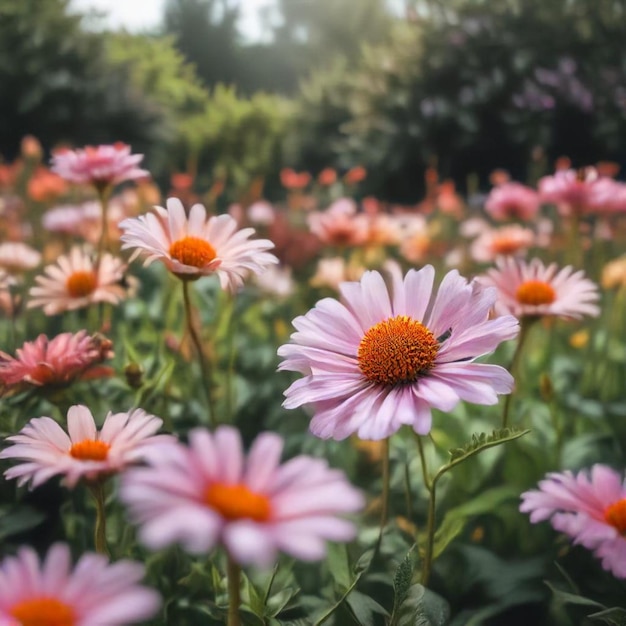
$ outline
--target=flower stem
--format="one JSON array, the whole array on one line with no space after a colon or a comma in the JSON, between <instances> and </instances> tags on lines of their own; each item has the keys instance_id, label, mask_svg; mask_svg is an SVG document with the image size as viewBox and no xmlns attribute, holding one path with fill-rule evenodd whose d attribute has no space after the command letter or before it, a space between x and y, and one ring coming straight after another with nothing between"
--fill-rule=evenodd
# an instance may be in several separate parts
<instances>
[{"instance_id":1,"label":"flower stem","mask_svg":"<svg viewBox=\"0 0 626 626\"><path fill-rule=\"evenodd\" d=\"M94 534L94 543L96 552L109 556L109 553L106 540L106 520L105 501L104 486L102 482L98 480L92 483L89 488L95 500L96 512L96 520Z\"/></svg>"},{"instance_id":2,"label":"flower stem","mask_svg":"<svg viewBox=\"0 0 626 626\"><path fill-rule=\"evenodd\" d=\"M379 534L375 550L378 553L382 539L383 533L388 521L390 482L390 439L388 437L383 440L382 461L382 477L381 512Z\"/></svg>"},{"instance_id":3,"label":"flower stem","mask_svg":"<svg viewBox=\"0 0 626 626\"><path fill-rule=\"evenodd\" d=\"M529 332L529 329L538 318L522 317L520 324L520 332L516 348L510 365L508 369L514 378L517 378L520 357ZM510 409L513 397L519 386L516 384L513 390L505 398L502 419L502 427L507 429L508 425Z\"/></svg>"},{"instance_id":4,"label":"flower stem","mask_svg":"<svg viewBox=\"0 0 626 626\"><path fill-rule=\"evenodd\" d=\"M227 556L227 572L228 590L229 602L227 624L229 626L240 626L239 610L240 602L240 594L241 572L240 566L233 560L229 553Z\"/></svg>"},{"instance_id":5,"label":"flower stem","mask_svg":"<svg viewBox=\"0 0 626 626\"><path fill-rule=\"evenodd\" d=\"M212 381L210 367L201 341L200 336L193 319L193 304L192 306L189 290L189 281L182 279L183 294L186 322L187 328L197 353L200 364L203 382L203 388L206 395L209 412L209 422L212 428L217 426L215 408L212 391Z\"/></svg>"},{"instance_id":6,"label":"flower stem","mask_svg":"<svg viewBox=\"0 0 626 626\"><path fill-rule=\"evenodd\" d=\"M103 187L97 187L98 195L101 206L101 232L97 250L96 262L95 263L96 273L98 270L103 253L108 249L108 202L110 194L110 186L105 186Z\"/></svg>"},{"instance_id":7,"label":"flower stem","mask_svg":"<svg viewBox=\"0 0 626 626\"><path fill-rule=\"evenodd\" d=\"M426 533L427 537L423 562L421 584L425 586L428 584L432 568L434 542L435 528L436 500L436 484L434 480L431 481L428 471L426 458L421 436L416 434L416 439L420 456L424 485L427 490L429 495L427 523L427 529Z\"/></svg>"}]
</instances>

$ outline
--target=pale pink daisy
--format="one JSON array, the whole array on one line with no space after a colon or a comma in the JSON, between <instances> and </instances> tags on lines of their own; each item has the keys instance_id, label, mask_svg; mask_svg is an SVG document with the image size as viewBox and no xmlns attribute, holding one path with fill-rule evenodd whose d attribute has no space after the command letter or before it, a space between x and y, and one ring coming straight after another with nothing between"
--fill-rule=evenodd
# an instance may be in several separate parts
<instances>
[{"instance_id":1,"label":"pale pink daisy","mask_svg":"<svg viewBox=\"0 0 626 626\"><path fill-rule=\"evenodd\" d=\"M237 563L265 567L274 564L279 550L301 560L319 560L325 556L325 541L351 541L356 535L355 525L341 516L358 511L365 505L363 495L349 484L343 472L329 468L326 460L300 455L280 465L283 441L277 434L265 432L257 437L246 458L239 432L233 427L221 426L214 433L199 428L191 431L188 446L180 444L164 447L149 459L150 467L130 469L122 478L120 496L128 508L131 519L139 525L139 539L151 549L160 549L178 542L190 553L205 553L220 543Z\"/></svg>"},{"instance_id":2,"label":"pale pink daisy","mask_svg":"<svg viewBox=\"0 0 626 626\"><path fill-rule=\"evenodd\" d=\"M100 190L126 181L149 177L149 172L137 167L143 158L143 154L131 154L131 147L123 143L118 142L110 145L87 146L82 149L57 151L53 154L51 171L70 182L81 184L91 184Z\"/></svg>"},{"instance_id":3,"label":"pale pink daisy","mask_svg":"<svg viewBox=\"0 0 626 626\"><path fill-rule=\"evenodd\" d=\"M23 385L42 386L65 386L79 378L92 378L109 372L110 368L104 368L100 364L106 359L112 356L110 341L100 336L89 336L84 329L76 333L63 333L51 339L42 334L34 341L25 343L21 348L17 349L15 358L0 351L0 386L4 389Z\"/></svg>"},{"instance_id":4,"label":"pale pink daisy","mask_svg":"<svg viewBox=\"0 0 626 626\"><path fill-rule=\"evenodd\" d=\"M594 554L602 560L602 567L618 578L626 578L626 485L620 473L607 466L597 464L592 467L590 472L581 471L576 475L569 471L548 474L546 478L539 483L539 489L523 493L520 511L530 514L530 522L535 523L550 519L552 525L555 529L572 537L574 542L594 551Z\"/></svg>"},{"instance_id":5,"label":"pale pink daisy","mask_svg":"<svg viewBox=\"0 0 626 626\"><path fill-rule=\"evenodd\" d=\"M492 189L485 203L485 210L494 220L503 220L518 219L524 221L529 221L536 217L540 207L540 199L538 193L533 189L516 182L506 182Z\"/></svg>"},{"instance_id":6,"label":"pale pink daisy","mask_svg":"<svg viewBox=\"0 0 626 626\"><path fill-rule=\"evenodd\" d=\"M607 183L607 179L599 176L595 168L589 167L578 171L570 169L558 171L552 176L547 176L540 179L538 186L540 197L543 202L556 204L560 213L565 216L580 216L588 213L592 213L602 208L606 194L607 187L612 190L613 184Z\"/></svg>"},{"instance_id":7,"label":"pale pink daisy","mask_svg":"<svg viewBox=\"0 0 626 626\"><path fill-rule=\"evenodd\" d=\"M311 277L310 282L311 286L319 288L328 287L334 290L338 290L341 283L351 280L358 280L366 270L362 265L348 264L344 258L340 257L332 257L330 258L322 258L318 260L315 274Z\"/></svg>"},{"instance_id":8,"label":"pale pink daisy","mask_svg":"<svg viewBox=\"0 0 626 626\"><path fill-rule=\"evenodd\" d=\"M454 270L445 275L438 290L433 289L435 270L429 265L418 271L410 270L403 279L397 266L389 267L393 282L391 294L380 273L374 271L366 272L359 283L353 282L341 284L342 303L330 298L321 300L313 309L293 322L298 332L292 335L292 343L283 345L277 353L285 359L278 368L305 374L286 390L284 406L291 409L303 405L311 405L315 413L310 426L312 433L323 438L343 439L354 433L363 439L381 439L390 436L404 424L411 425L418 434L427 434L431 428L431 408L449 412L462 400L486 405L498 403L497 394L511 393L514 378L503 368L495 365L473 362L476 358L494 350L502 341L514 338L519 330L517 319L509 315L490 321L489 314L496 297L495 290L482 288L476 281L469 283Z\"/></svg>"},{"instance_id":9,"label":"pale pink daisy","mask_svg":"<svg viewBox=\"0 0 626 626\"><path fill-rule=\"evenodd\" d=\"M488 269L487 274L479 279L483 284L496 287L498 294L495 310L499 314L512 314L519 318L528 317L554 316L579 319L586 315L595 316L599 315L600 310L596 303L599 299L598 287L594 282L586 278L582 270L576 271L571 265L559 269L556 263L545 266L540 259L534 258L530 262L509 257L496 260L496 268Z\"/></svg>"},{"instance_id":10,"label":"pale pink daisy","mask_svg":"<svg viewBox=\"0 0 626 626\"><path fill-rule=\"evenodd\" d=\"M135 218L130 218L121 222L123 249L134 248L146 257L146 265L157 259L161 260L172 273L183 279L191 280L215 273L218 275L222 288L233 291L242 285L244 278L250 273L259 274L268 266L278 262L277 258L267 251L275 246L267 239L250 240L250 236L256 232L251 228L237 229L237 222L230 215L208 216L205 207L200 204L192 205L188 217L181 201L176 198L167 198L167 210L155 205L154 212Z\"/></svg>"},{"instance_id":11,"label":"pale pink daisy","mask_svg":"<svg viewBox=\"0 0 626 626\"><path fill-rule=\"evenodd\" d=\"M109 412L104 421L102 428L98 431L92 414L86 406L76 405L68 409L67 420L68 434L50 417L33 418L18 434L7 437L7 441L14 444L0 452L0 459L17 459L25 461L5 471L5 478L10 479L18 478L18 486L30 482L33 489L56 475L62 475L66 486L72 489L81 478L90 481L99 480L120 471L129 465L143 460L153 447L165 443L170 443L175 439L168 435L154 435L162 425L162 420L139 409L114 414Z\"/></svg>"},{"instance_id":12,"label":"pale pink daisy","mask_svg":"<svg viewBox=\"0 0 626 626\"><path fill-rule=\"evenodd\" d=\"M334 202L326 211L311 213L308 218L309 229L325 244L337 246L352 246L361 245L367 242L370 235L370 221L366 215L358 214L356 203L351 199L343 198Z\"/></svg>"},{"instance_id":13,"label":"pale pink daisy","mask_svg":"<svg viewBox=\"0 0 626 626\"><path fill-rule=\"evenodd\" d=\"M36 250L27 244L20 242L6 242L0 244L0 268L11 274L16 274L33 269L41 263L41 254Z\"/></svg>"},{"instance_id":14,"label":"pale pink daisy","mask_svg":"<svg viewBox=\"0 0 626 626\"><path fill-rule=\"evenodd\" d=\"M121 284L126 266L122 260L107 253L103 254L97 267L86 250L78 246L74 246L69 253L58 258L56 263L45 268L44 274L36 277L36 285L29 290L30 300L27 308L42 307L44 312L49 315L85 307L98 302L107 302L115 305L127 295L126 289Z\"/></svg>"},{"instance_id":15,"label":"pale pink daisy","mask_svg":"<svg viewBox=\"0 0 626 626\"><path fill-rule=\"evenodd\" d=\"M470 248L470 255L475 261L484 263L493 261L500 256L524 255L535 242L535 234L531 229L523 227L517 224L514 224L493 229L487 228L480 235L472 244Z\"/></svg>"},{"instance_id":16,"label":"pale pink daisy","mask_svg":"<svg viewBox=\"0 0 626 626\"><path fill-rule=\"evenodd\" d=\"M56 543L49 549L42 561L31 547L21 547L15 556L6 557L0 564L0 626L124 626L144 621L153 617L158 612L161 602L159 594L155 591L139 584L144 575L144 567L138 563L126 559L111 564L105 556L93 553L84 553L73 568L68 544Z\"/></svg>"}]
</instances>

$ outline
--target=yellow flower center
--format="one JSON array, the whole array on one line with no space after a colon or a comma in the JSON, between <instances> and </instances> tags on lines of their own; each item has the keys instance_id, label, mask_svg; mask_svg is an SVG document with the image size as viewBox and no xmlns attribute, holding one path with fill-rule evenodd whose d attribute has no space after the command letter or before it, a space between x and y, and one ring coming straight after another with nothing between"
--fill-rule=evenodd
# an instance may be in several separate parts
<instances>
[{"instance_id":1,"label":"yellow flower center","mask_svg":"<svg viewBox=\"0 0 626 626\"><path fill-rule=\"evenodd\" d=\"M616 528L622 536L626 536L626 497L606 507L604 512L605 520L608 524Z\"/></svg>"},{"instance_id":2,"label":"yellow flower center","mask_svg":"<svg viewBox=\"0 0 626 626\"><path fill-rule=\"evenodd\" d=\"M97 283L96 274L92 271L78 271L73 273L67 278L66 285L67 290L70 296L76 298L84 297L89 295L96 289Z\"/></svg>"},{"instance_id":3,"label":"yellow flower center","mask_svg":"<svg viewBox=\"0 0 626 626\"><path fill-rule=\"evenodd\" d=\"M102 441L86 439L72 445L69 454L74 458L81 460L101 461L106 460L110 448L109 444Z\"/></svg>"},{"instance_id":4,"label":"yellow flower center","mask_svg":"<svg viewBox=\"0 0 626 626\"><path fill-rule=\"evenodd\" d=\"M192 266L198 268L204 267L216 258L217 254L212 245L203 239L191 236L187 236L172 243L169 250L170 256L174 259L185 265Z\"/></svg>"},{"instance_id":5,"label":"yellow flower center","mask_svg":"<svg viewBox=\"0 0 626 626\"><path fill-rule=\"evenodd\" d=\"M25 600L13 606L10 610L10 615L16 619L21 626L72 626L76 623L73 609L55 598L49 597L39 597Z\"/></svg>"},{"instance_id":6,"label":"yellow flower center","mask_svg":"<svg viewBox=\"0 0 626 626\"><path fill-rule=\"evenodd\" d=\"M244 519L251 519L258 522L266 522L271 516L271 503L266 495L253 492L244 484L234 484L212 483L206 489L204 495L204 503L212 508L229 521Z\"/></svg>"},{"instance_id":7,"label":"yellow flower center","mask_svg":"<svg viewBox=\"0 0 626 626\"><path fill-rule=\"evenodd\" d=\"M359 345L357 356L359 368L368 379L377 383L390 386L415 382L419 376L433 366L439 349L439 343L430 330L419 322L407 316L396 316L375 324L365 334Z\"/></svg>"},{"instance_id":8,"label":"yellow flower center","mask_svg":"<svg viewBox=\"0 0 626 626\"><path fill-rule=\"evenodd\" d=\"M519 303L536 306L553 303L556 298L556 293L553 287L549 284L545 282L537 280L530 280L523 283L517 288L516 297Z\"/></svg>"}]
</instances>

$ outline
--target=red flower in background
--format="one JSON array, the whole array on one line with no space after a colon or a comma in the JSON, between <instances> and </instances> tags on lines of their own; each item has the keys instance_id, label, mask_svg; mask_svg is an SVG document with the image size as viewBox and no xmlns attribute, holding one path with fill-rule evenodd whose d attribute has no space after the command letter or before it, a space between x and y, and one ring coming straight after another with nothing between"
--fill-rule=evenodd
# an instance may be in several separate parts
<instances>
[{"instance_id":1,"label":"red flower in background","mask_svg":"<svg viewBox=\"0 0 626 626\"><path fill-rule=\"evenodd\" d=\"M287 189L293 190L296 189L303 189L311 182L311 175L306 172L301 172L299 173L290 168L283 168L280 173L281 184Z\"/></svg>"}]
</instances>

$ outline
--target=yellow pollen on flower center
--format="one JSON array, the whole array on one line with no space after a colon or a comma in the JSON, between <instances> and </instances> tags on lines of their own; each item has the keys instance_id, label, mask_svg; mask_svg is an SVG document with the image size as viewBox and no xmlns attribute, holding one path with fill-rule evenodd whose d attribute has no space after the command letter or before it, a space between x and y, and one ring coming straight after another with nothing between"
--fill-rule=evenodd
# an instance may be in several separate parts
<instances>
[{"instance_id":1,"label":"yellow pollen on flower center","mask_svg":"<svg viewBox=\"0 0 626 626\"><path fill-rule=\"evenodd\" d=\"M10 610L10 615L16 619L21 626L74 626L75 622L74 610L69 606L55 598L49 597L39 597L25 600L13 606Z\"/></svg>"},{"instance_id":2,"label":"yellow pollen on flower center","mask_svg":"<svg viewBox=\"0 0 626 626\"><path fill-rule=\"evenodd\" d=\"M107 459L110 446L108 443L102 441L86 439L72 445L69 452L72 457L80 460L103 461Z\"/></svg>"},{"instance_id":3,"label":"yellow pollen on flower center","mask_svg":"<svg viewBox=\"0 0 626 626\"><path fill-rule=\"evenodd\" d=\"M407 316L396 316L375 324L365 334L358 347L357 359L360 370L370 381L390 386L415 382L422 373L432 368L439 349L439 343L431 331L419 322Z\"/></svg>"},{"instance_id":4,"label":"yellow pollen on flower center","mask_svg":"<svg viewBox=\"0 0 626 626\"><path fill-rule=\"evenodd\" d=\"M551 304L556 298L556 293L553 287L549 284L543 281L537 280L528 280L520 285L517 289L516 293L516 297L519 303L524 304L537 306L538 305Z\"/></svg>"},{"instance_id":5,"label":"yellow pollen on flower center","mask_svg":"<svg viewBox=\"0 0 626 626\"><path fill-rule=\"evenodd\" d=\"M617 529L621 535L626 536L626 497L606 507L604 513L605 521L610 525Z\"/></svg>"},{"instance_id":6,"label":"yellow pollen on flower center","mask_svg":"<svg viewBox=\"0 0 626 626\"><path fill-rule=\"evenodd\" d=\"M78 271L73 273L67 278L66 285L67 290L70 296L76 298L88 296L96 289L97 283L96 274L92 271Z\"/></svg>"},{"instance_id":7,"label":"yellow pollen on flower center","mask_svg":"<svg viewBox=\"0 0 626 626\"><path fill-rule=\"evenodd\" d=\"M233 484L213 483L208 486L204 493L204 503L218 512L221 516L230 521L245 519L249 519L259 522L266 522L271 516L271 504L269 499L266 495L254 492L245 485L241 484Z\"/></svg>"},{"instance_id":8,"label":"yellow pollen on flower center","mask_svg":"<svg viewBox=\"0 0 626 626\"><path fill-rule=\"evenodd\" d=\"M169 250L170 256L174 259L185 265L192 266L198 268L204 267L217 257L216 251L210 243L203 239L191 236L187 236L172 243Z\"/></svg>"}]
</instances>

